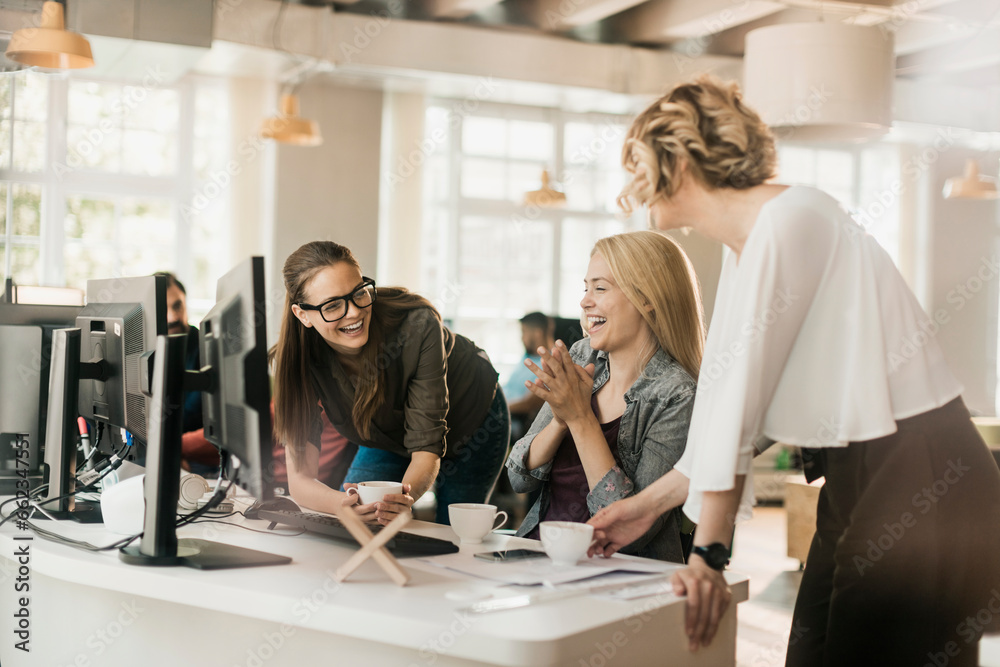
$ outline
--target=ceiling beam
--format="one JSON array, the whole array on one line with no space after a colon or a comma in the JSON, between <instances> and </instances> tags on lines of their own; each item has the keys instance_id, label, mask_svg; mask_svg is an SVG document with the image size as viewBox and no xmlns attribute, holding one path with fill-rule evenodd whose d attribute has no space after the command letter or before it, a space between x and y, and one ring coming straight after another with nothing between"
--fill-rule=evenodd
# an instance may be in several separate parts
<instances>
[{"instance_id":1,"label":"ceiling beam","mask_svg":"<svg viewBox=\"0 0 1000 667\"><path fill-rule=\"evenodd\" d=\"M948 24L922 21L908 21L895 29L895 50L897 57L961 42L974 38L978 32L985 26L961 23L952 23Z\"/></svg>"},{"instance_id":2,"label":"ceiling beam","mask_svg":"<svg viewBox=\"0 0 1000 667\"><path fill-rule=\"evenodd\" d=\"M488 8L499 3L503 0L426 0L425 5L426 11L432 16L436 18L463 18Z\"/></svg>"},{"instance_id":3,"label":"ceiling beam","mask_svg":"<svg viewBox=\"0 0 1000 667\"><path fill-rule=\"evenodd\" d=\"M549 31L562 31L597 22L641 4L647 0L518 0L517 4L524 16L537 27Z\"/></svg>"},{"instance_id":4,"label":"ceiling beam","mask_svg":"<svg viewBox=\"0 0 1000 667\"><path fill-rule=\"evenodd\" d=\"M701 0L697 2L683 2L675 0L651 0L608 20L609 35L612 39L629 43L667 43L680 40L698 38L724 31L739 25L765 17L785 9L785 3L768 0L746 0L738 4L730 0Z\"/></svg>"},{"instance_id":5,"label":"ceiling beam","mask_svg":"<svg viewBox=\"0 0 1000 667\"><path fill-rule=\"evenodd\" d=\"M902 55L897 58L897 74L907 76L961 72L1000 65L1000 28L986 27L958 43L940 46Z\"/></svg>"}]
</instances>

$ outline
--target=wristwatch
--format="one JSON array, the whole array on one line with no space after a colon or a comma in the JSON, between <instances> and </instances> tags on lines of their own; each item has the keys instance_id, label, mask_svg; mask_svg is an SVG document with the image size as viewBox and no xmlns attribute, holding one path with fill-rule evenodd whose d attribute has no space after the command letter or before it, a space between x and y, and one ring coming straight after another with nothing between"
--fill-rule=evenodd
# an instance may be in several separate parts
<instances>
[{"instance_id":1,"label":"wristwatch","mask_svg":"<svg viewBox=\"0 0 1000 667\"><path fill-rule=\"evenodd\" d=\"M691 553L701 557L710 568L721 572L729 563L730 549L723 544L717 542L707 546L694 546Z\"/></svg>"}]
</instances>

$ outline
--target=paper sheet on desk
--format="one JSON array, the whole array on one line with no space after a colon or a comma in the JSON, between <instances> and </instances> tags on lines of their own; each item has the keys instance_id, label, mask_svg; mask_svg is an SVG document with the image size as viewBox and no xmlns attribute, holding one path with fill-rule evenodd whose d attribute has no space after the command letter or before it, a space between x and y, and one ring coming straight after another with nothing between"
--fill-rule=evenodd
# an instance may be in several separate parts
<instances>
[{"instance_id":1,"label":"paper sheet on desk","mask_svg":"<svg viewBox=\"0 0 1000 667\"><path fill-rule=\"evenodd\" d=\"M657 561L640 561L617 557L606 558L596 557L584 560L574 566L555 566L549 558L512 562L491 562L476 560L470 553L457 553L418 559L422 562L479 578L510 584L525 585L547 584L554 585L591 578L613 572L662 573L675 569L678 565Z\"/></svg>"}]
</instances>

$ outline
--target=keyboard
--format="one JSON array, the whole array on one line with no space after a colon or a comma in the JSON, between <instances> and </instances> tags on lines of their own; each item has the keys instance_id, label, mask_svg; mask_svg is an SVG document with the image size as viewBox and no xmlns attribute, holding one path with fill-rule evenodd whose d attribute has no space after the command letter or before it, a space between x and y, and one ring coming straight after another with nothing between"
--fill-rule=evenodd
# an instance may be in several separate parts
<instances>
[{"instance_id":1,"label":"keyboard","mask_svg":"<svg viewBox=\"0 0 1000 667\"><path fill-rule=\"evenodd\" d=\"M260 510L257 517L272 522L272 526L278 523L299 528L311 533L323 535L358 546L357 541L337 517L323 514L283 510ZM460 549L450 541L403 532L399 532L388 541L385 546L396 557L410 557L457 553ZM384 527L380 524L366 524L372 533L377 533Z\"/></svg>"}]
</instances>

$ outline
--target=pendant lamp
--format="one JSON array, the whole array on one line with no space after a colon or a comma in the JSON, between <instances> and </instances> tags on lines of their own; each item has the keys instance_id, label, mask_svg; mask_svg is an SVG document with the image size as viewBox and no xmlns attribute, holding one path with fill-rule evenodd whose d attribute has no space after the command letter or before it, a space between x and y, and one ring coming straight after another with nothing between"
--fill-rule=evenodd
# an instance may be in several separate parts
<instances>
[{"instance_id":1,"label":"pendant lamp","mask_svg":"<svg viewBox=\"0 0 1000 667\"><path fill-rule=\"evenodd\" d=\"M262 137L284 143L302 146L317 146L322 144L323 140L317 123L313 121L299 117L299 101L297 96L293 94L284 94L281 99L281 113L264 121L262 125L261 133Z\"/></svg>"},{"instance_id":2,"label":"pendant lamp","mask_svg":"<svg viewBox=\"0 0 1000 667\"><path fill-rule=\"evenodd\" d=\"M542 187L538 190L527 192L524 199L524 205L529 206L533 205L543 208L558 208L566 205L566 194L551 187L549 174L547 170L543 170L541 178Z\"/></svg>"},{"instance_id":3,"label":"pendant lamp","mask_svg":"<svg viewBox=\"0 0 1000 667\"><path fill-rule=\"evenodd\" d=\"M840 141L859 142L876 138L888 132L891 126L895 60L893 46L893 34L872 26L853 25L837 22L818 21L809 23L778 24L752 30L747 34L744 61L744 92L747 103L757 110L779 139L798 141Z\"/></svg>"},{"instance_id":4,"label":"pendant lamp","mask_svg":"<svg viewBox=\"0 0 1000 667\"><path fill-rule=\"evenodd\" d=\"M64 9L60 2L48 1L43 4L40 28L23 28L14 33L6 50L6 58L26 65L52 69L76 69L93 67L94 63L90 43L81 34L65 30Z\"/></svg>"},{"instance_id":5,"label":"pendant lamp","mask_svg":"<svg viewBox=\"0 0 1000 667\"><path fill-rule=\"evenodd\" d=\"M946 181L943 191L943 196L947 199L961 198L970 199L995 199L999 196L995 179L987 177L981 175L975 160L969 159L966 164L965 172L962 176L950 178Z\"/></svg>"}]
</instances>

